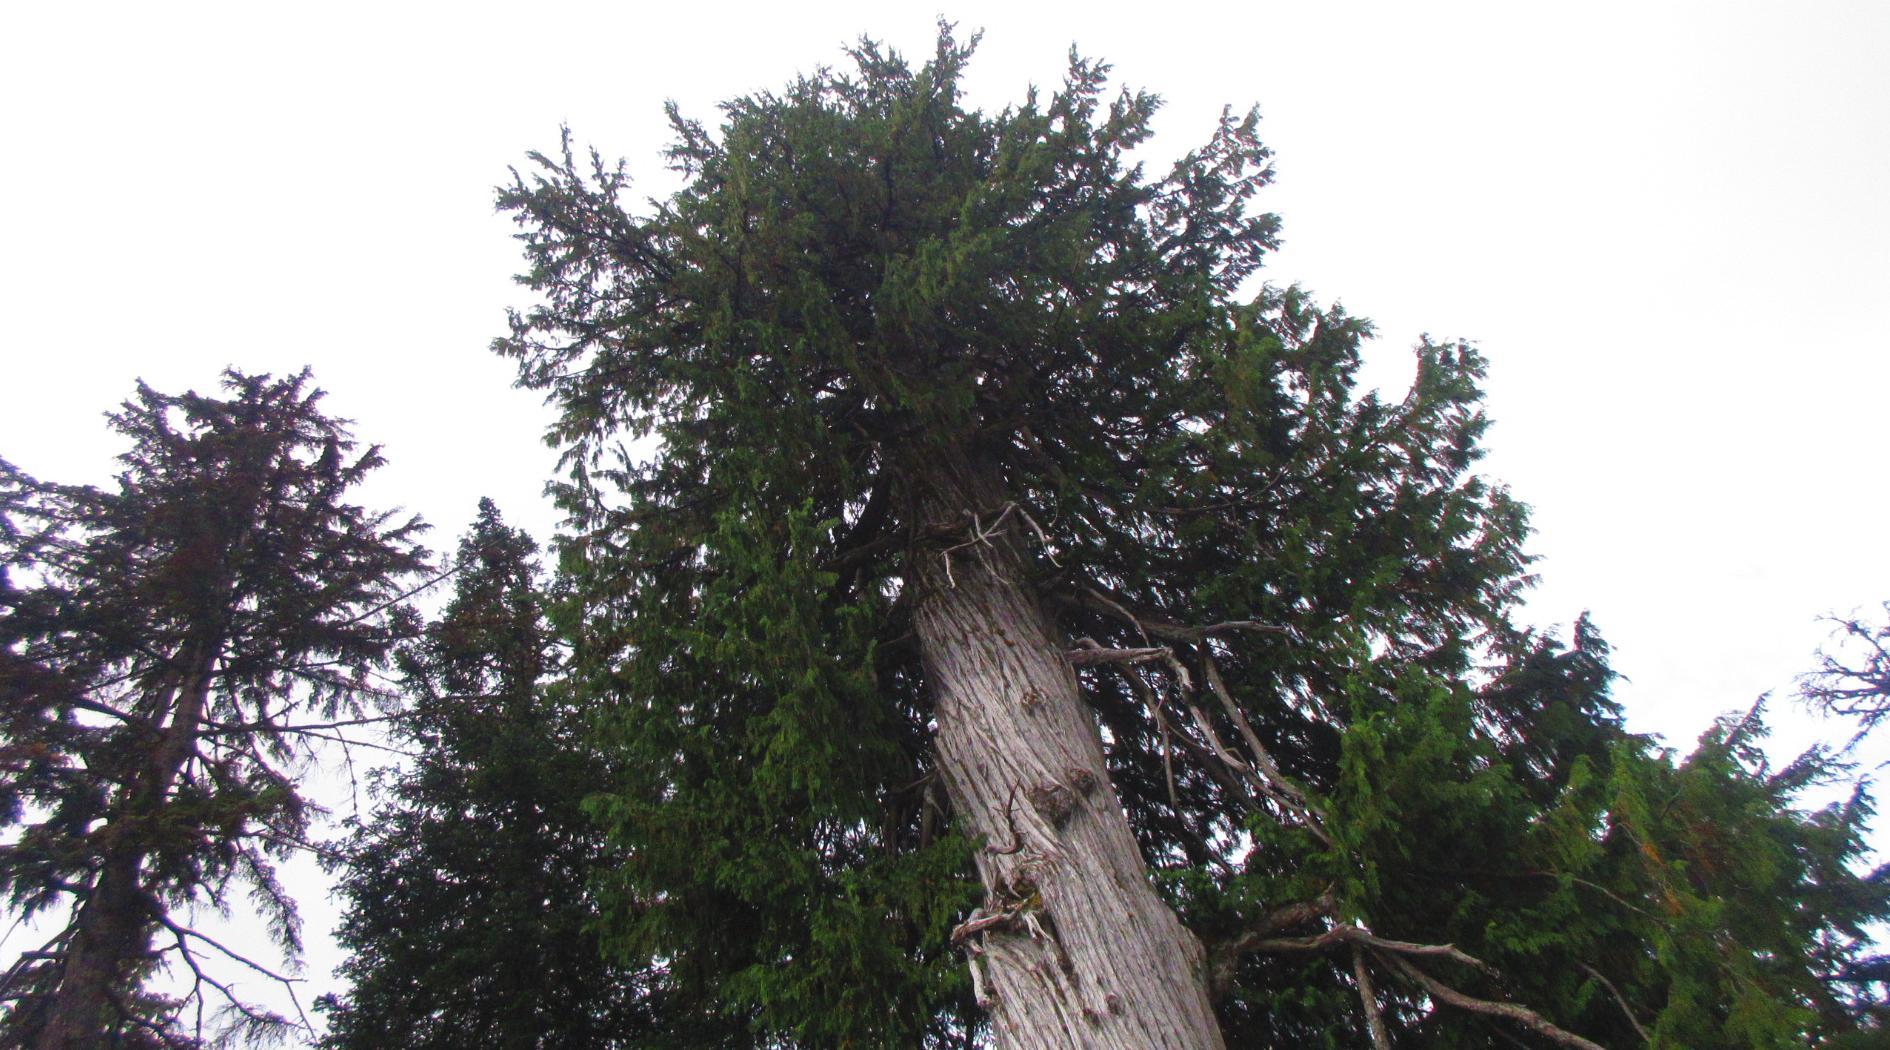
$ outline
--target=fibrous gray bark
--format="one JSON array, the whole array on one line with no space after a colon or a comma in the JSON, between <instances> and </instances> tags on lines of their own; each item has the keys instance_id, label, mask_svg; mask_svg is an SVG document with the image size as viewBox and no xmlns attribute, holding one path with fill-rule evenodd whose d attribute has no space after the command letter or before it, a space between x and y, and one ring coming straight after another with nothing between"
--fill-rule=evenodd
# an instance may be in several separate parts
<instances>
[{"instance_id":1,"label":"fibrous gray bark","mask_svg":"<svg viewBox=\"0 0 1890 1050\"><path fill-rule=\"evenodd\" d=\"M954 936L970 957L977 997L989 1013L998 1046L1011 1050L1086 1048L1218 1048L1224 1045L1208 999L1203 948L1150 886L1147 870L1105 768L1101 737L1061 643L1028 583L1014 528L972 531L967 542L938 545L914 554L916 630L936 705L938 764L955 812L967 834L981 843L977 863L987 898ZM961 520L998 505L992 484L935 467L922 503L929 521Z\"/></svg>"}]
</instances>

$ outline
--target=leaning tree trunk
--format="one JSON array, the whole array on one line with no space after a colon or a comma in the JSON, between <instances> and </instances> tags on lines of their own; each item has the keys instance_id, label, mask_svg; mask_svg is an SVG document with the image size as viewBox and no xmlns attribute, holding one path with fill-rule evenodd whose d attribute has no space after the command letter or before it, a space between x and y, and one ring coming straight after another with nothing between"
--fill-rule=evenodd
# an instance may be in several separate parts
<instances>
[{"instance_id":1,"label":"leaning tree trunk","mask_svg":"<svg viewBox=\"0 0 1890 1050\"><path fill-rule=\"evenodd\" d=\"M61 973L44 1022L35 1043L36 1050L82 1050L107 1045L109 1032L118 1026L126 1008L119 998L128 991L132 971L149 949L149 918L138 885L139 857L127 849L108 855L92 890L75 921L73 935L65 950Z\"/></svg>"},{"instance_id":2,"label":"leaning tree trunk","mask_svg":"<svg viewBox=\"0 0 1890 1050\"><path fill-rule=\"evenodd\" d=\"M1105 769L1100 735L1067 658L1027 579L1014 540L1024 530L1014 514L1001 534L980 539L973 530L914 553L915 623L926 674L936 700L938 764L959 822L981 846L977 862L987 899L954 935L970 957L976 994L1004 1050L1087 1048L1220 1048L1224 1043L1209 1003L1203 948L1151 888L1147 870ZM968 522L979 511L987 525L1001 503L1001 489L963 464L932 462L918 496L924 522Z\"/></svg>"},{"instance_id":3,"label":"leaning tree trunk","mask_svg":"<svg viewBox=\"0 0 1890 1050\"><path fill-rule=\"evenodd\" d=\"M110 1031L132 1017L126 999L134 990L136 970L147 960L155 919L141 875L147 849L143 839L160 815L176 779L193 751L209 692L212 666L211 647L200 645L188 659L189 669L173 687L174 703L171 718L144 767L123 789L124 802L101 832L107 840L98 877L74 917L62 969L34 1050L88 1050L107 1045Z\"/></svg>"}]
</instances>

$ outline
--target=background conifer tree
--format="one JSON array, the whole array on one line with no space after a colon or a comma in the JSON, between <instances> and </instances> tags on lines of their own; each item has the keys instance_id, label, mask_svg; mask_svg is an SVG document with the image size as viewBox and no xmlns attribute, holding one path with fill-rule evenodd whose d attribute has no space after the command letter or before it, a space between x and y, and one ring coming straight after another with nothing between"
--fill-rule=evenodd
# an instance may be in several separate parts
<instances>
[{"instance_id":1,"label":"background conifer tree","mask_svg":"<svg viewBox=\"0 0 1890 1050\"><path fill-rule=\"evenodd\" d=\"M400 655L406 701L392 739L413 754L412 764L385 771L380 802L340 848L341 891L349 902L338 939L352 954L341 969L350 989L324 1005L330 1014L329 1048L558 1047L579 1050L637 1046L648 1027L642 974L603 960L594 924L597 900L586 882L612 855L581 807L586 793L609 783L608 766L584 741L585 720L558 679L563 661L544 612L533 540L504 524L491 501L482 501L477 519L459 547L454 595L444 610Z\"/></svg>"},{"instance_id":2,"label":"background conifer tree","mask_svg":"<svg viewBox=\"0 0 1890 1050\"><path fill-rule=\"evenodd\" d=\"M300 946L295 907L275 879L273 860L304 846L311 812L292 777L299 755L365 716L363 704L382 695L370 678L396 640L389 614L403 581L424 566L417 519L402 523L347 502L350 490L382 462L377 449L357 450L343 422L324 415L307 373L280 379L227 372L222 396L162 394L143 385L109 421L129 442L115 486L105 489L38 482L0 463L0 572L0 819L11 833L0 849L0 893L24 915L67 914L53 938L6 973L1 1042L44 1049L189 1045L204 1037L206 1013L254 1036L293 1022L240 1001L230 986L229 968L280 975L188 924L189 908L250 907L291 958ZM181 996L166 999L140 990L160 964L182 978Z\"/></svg>"},{"instance_id":3,"label":"background conifer tree","mask_svg":"<svg viewBox=\"0 0 1890 1050\"><path fill-rule=\"evenodd\" d=\"M1885 892L1853 874L1865 801L1810 814L1792 808L1796 791L1832 768L1820 754L1774 772L1750 748L1757 718L1723 725L1684 763L1623 732L1608 696L1605 645L1585 623L1568 649L1509 620L1526 568L1524 510L1472 472L1483 430L1480 356L1468 345L1420 342L1412 387L1395 402L1357 388L1366 324L1293 289L1249 288L1277 224L1249 207L1271 174L1254 115L1225 114L1209 142L1152 178L1138 161L1156 98L1105 91L1105 67L1075 58L1062 88L992 115L964 110L958 82L970 52L946 30L923 68L862 42L851 67L727 103L717 132L672 113L685 190L634 212L623 169L563 149L505 188L539 299L497 345L561 412L551 436L567 450L565 565L581 611L573 681L607 713L623 771L603 811L624 851L608 920L615 952L657 964L679 1034L693 1017L744 1026L753 1045L964 1045L987 1026L1000 1047L1609 1044L1770 1046L1857 1024L1861 1009L1840 980ZM1734 859L1720 827L1763 844Z\"/></svg>"}]
</instances>

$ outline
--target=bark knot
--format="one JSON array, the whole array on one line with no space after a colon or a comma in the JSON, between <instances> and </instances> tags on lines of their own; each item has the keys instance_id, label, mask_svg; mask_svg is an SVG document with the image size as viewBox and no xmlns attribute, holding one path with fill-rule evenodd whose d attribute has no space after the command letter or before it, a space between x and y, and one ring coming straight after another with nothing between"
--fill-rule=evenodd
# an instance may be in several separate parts
<instances>
[{"instance_id":1,"label":"bark knot","mask_svg":"<svg viewBox=\"0 0 1890 1050\"><path fill-rule=\"evenodd\" d=\"M1076 794L1067 786L1054 782L1046 782L1032 785L1024 790L1025 797L1034 809L1054 826L1060 828L1069 822L1076 809L1078 801Z\"/></svg>"}]
</instances>

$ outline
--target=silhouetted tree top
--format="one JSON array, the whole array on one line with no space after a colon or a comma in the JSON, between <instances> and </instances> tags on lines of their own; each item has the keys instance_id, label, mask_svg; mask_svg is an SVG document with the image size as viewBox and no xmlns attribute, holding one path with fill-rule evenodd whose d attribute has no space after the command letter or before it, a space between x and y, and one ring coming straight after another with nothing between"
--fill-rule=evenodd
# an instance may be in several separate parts
<instances>
[{"instance_id":1,"label":"silhouetted tree top","mask_svg":"<svg viewBox=\"0 0 1890 1050\"><path fill-rule=\"evenodd\" d=\"M406 582L427 564L416 538L424 526L348 502L352 489L383 462L377 448L359 449L343 423L324 414L307 372L283 378L229 371L220 396L160 393L142 384L109 422L129 442L115 485L105 489L40 482L0 462L0 507L4 508L0 618L1 816L14 834L0 849L0 891L21 914L65 915L52 940L7 971L6 1038L39 1048L193 1044L224 1028L255 1035L297 1023L241 1001L233 991L229 969L277 979L287 975L185 924L188 906L252 905L281 950L293 961L302 939L293 902L276 880L274 862L305 845L312 812L294 781L296 759L374 717L387 693L376 678L400 632L394 611ZM139 990L160 965L183 979L182 998L149 996Z\"/></svg>"}]
</instances>

